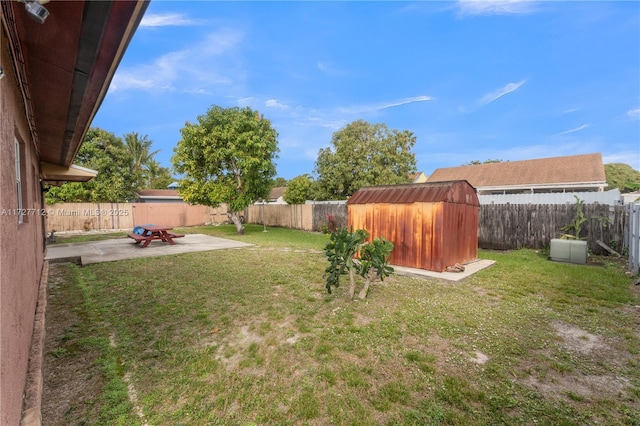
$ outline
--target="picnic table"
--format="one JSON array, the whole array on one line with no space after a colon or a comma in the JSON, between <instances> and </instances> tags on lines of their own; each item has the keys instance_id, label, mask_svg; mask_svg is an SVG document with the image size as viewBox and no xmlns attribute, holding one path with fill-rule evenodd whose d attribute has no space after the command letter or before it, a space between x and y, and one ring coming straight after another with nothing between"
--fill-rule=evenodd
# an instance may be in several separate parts
<instances>
[{"instance_id":1,"label":"picnic table","mask_svg":"<svg viewBox=\"0 0 640 426\"><path fill-rule=\"evenodd\" d=\"M143 242L142 247L143 248L147 247L153 240L160 240L168 243L171 245L175 245L173 239L177 238L184 237L184 234L178 234L171 232L174 228L170 227L153 225L140 225L135 228L141 228L141 233L139 234L134 232L128 233L128 237L134 239L136 244Z\"/></svg>"}]
</instances>

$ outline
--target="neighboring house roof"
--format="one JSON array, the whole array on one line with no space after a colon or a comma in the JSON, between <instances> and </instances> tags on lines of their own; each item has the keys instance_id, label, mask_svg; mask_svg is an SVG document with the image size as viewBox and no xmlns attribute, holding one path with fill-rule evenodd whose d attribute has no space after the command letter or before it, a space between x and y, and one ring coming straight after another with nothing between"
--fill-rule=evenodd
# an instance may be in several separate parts
<instances>
[{"instance_id":1,"label":"neighboring house roof","mask_svg":"<svg viewBox=\"0 0 640 426\"><path fill-rule=\"evenodd\" d=\"M275 187L271 189L268 199L271 200L276 200L283 196L287 188L286 186L282 187Z\"/></svg>"},{"instance_id":2,"label":"neighboring house roof","mask_svg":"<svg viewBox=\"0 0 640 426\"><path fill-rule=\"evenodd\" d=\"M139 198L145 200L182 200L177 190L165 189L148 189L137 191Z\"/></svg>"},{"instance_id":3,"label":"neighboring house roof","mask_svg":"<svg viewBox=\"0 0 640 426\"><path fill-rule=\"evenodd\" d=\"M515 187L577 187L588 186L604 188L606 184L606 178L601 153L507 162L491 163L436 169L429 178L429 182L464 179L477 189Z\"/></svg>"},{"instance_id":4,"label":"neighboring house roof","mask_svg":"<svg viewBox=\"0 0 640 426\"><path fill-rule=\"evenodd\" d=\"M26 12L24 3L16 1L2 1L0 5L8 33L8 39L32 138L43 162L65 167L70 166L108 89L116 69L148 5L147 0L119 1L53 1L45 4L50 16L41 24L31 19Z\"/></svg>"},{"instance_id":5,"label":"neighboring house roof","mask_svg":"<svg viewBox=\"0 0 640 426\"><path fill-rule=\"evenodd\" d=\"M427 181L428 180L428 176L423 172L416 172L418 173L409 174L409 179L410 179L412 183L423 183Z\"/></svg>"}]
</instances>

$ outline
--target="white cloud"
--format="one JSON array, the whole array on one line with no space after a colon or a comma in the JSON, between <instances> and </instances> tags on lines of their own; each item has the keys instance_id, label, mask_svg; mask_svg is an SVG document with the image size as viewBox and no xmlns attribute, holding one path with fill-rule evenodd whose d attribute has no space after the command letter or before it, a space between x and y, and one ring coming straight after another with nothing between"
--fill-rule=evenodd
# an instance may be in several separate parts
<instances>
[{"instance_id":1,"label":"white cloud","mask_svg":"<svg viewBox=\"0 0 640 426\"><path fill-rule=\"evenodd\" d=\"M288 106L280 102L276 99L275 99L271 98L273 99L269 99L265 102L265 106L271 108L283 109L287 109L289 107Z\"/></svg>"},{"instance_id":2,"label":"white cloud","mask_svg":"<svg viewBox=\"0 0 640 426\"><path fill-rule=\"evenodd\" d=\"M176 26L187 26L194 25L198 23L198 21L189 18L182 14L178 13L169 13L165 14L146 14L141 21L139 27L153 27Z\"/></svg>"},{"instance_id":3,"label":"white cloud","mask_svg":"<svg viewBox=\"0 0 640 426\"><path fill-rule=\"evenodd\" d=\"M498 89L483 96L480 102L481 105L485 105L490 103L502 97L519 89L527 80L523 80L516 83L509 83L503 87Z\"/></svg>"},{"instance_id":4,"label":"white cloud","mask_svg":"<svg viewBox=\"0 0 640 426\"><path fill-rule=\"evenodd\" d=\"M235 47L242 41L242 34L234 30L224 29L217 32L209 34L198 42L191 45L185 49L167 53L157 58L151 63L143 64L136 67L122 68L118 70L110 86L110 90L115 91L130 89L151 90L163 91L172 90L195 93L210 93L209 88L213 86L229 85L242 77L242 72L235 67L232 59Z\"/></svg>"},{"instance_id":5,"label":"white cloud","mask_svg":"<svg viewBox=\"0 0 640 426\"><path fill-rule=\"evenodd\" d=\"M338 68L326 62L320 61L319 60L316 64L317 68L325 74L329 76L343 76L348 75L348 72L344 70Z\"/></svg>"},{"instance_id":6,"label":"white cloud","mask_svg":"<svg viewBox=\"0 0 640 426\"><path fill-rule=\"evenodd\" d=\"M126 73L120 73L115 75L113 80L110 86L110 90L117 90L131 88L145 89L149 89L153 88L155 84L154 80L149 78L145 79L140 78L134 75Z\"/></svg>"},{"instance_id":7,"label":"white cloud","mask_svg":"<svg viewBox=\"0 0 640 426\"><path fill-rule=\"evenodd\" d=\"M637 152L629 151L631 152L620 152L608 154L603 154L603 164L618 163L622 163L630 165L634 170L640 170L640 157Z\"/></svg>"},{"instance_id":8,"label":"white cloud","mask_svg":"<svg viewBox=\"0 0 640 426\"><path fill-rule=\"evenodd\" d=\"M346 126L350 122L345 119L332 119L328 117L318 116L309 116L304 118L302 123L308 125L314 126L318 126L327 129L334 130L338 130Z\"/></svg>"},{"instance_id":9,"label":"white cloud","mask_svg":"<svg viewBox=\"0 0 640 426\"><path fill-rule=\"evenodd\" d=\"M637 109L631 109L626 112L627 116L633 119L640 119L640 108L635 108Z\"/></svg>"},{"instance_id":10,"label":"white cloud","mask_svg":"<svg viewBox=\"0 0 640 426\"><path fill-rule=\"evenodd\" d=\"M248 106L252 104L256 99L257 98L251 97L245 97L241 98L238 98L237 101L238 105L243 106Z\"/></svg>"},{"instance_id":11,"label":"white cloud","mask_svg":"<svg viewBox=\"0 0 640 426\"><path fill-rule=\"evenodd\" d=\"M588 124L583 124L577 127L559 133L559 135L569 134L577 132L587 128L591 126Z\"/></svg>"},{"instance_id":12,"label":"white cloud","mask_svg":"<svg viewBox=\"0 0 640 426\"><path fill-rule=\"evenodd\" d=\"M529 0L458 0L457 5L458 10L461 15L484 15L507 14L526 14L532 12L532 2Z\"/></svg>"},{"instance_id":13,"label":"white cloud","mask_svg":"<svg viewBox=\"0 0 640 426\"><path fill-rule=\"evenodd\" d=\"M417 96L415 97L409 97L394 101L390 101L386 102L343 107L338 108L338 112L342 113L355 114L375 112L389 108L401 106L413 103L430 101L434 98L427 96Z\"/></svg>"},{"instance_id":14,"label":"white cloud","mask_svg":"<svg viewBox=\"0 0 640 426\"><path fill-rule=\"evenodd\" d=\"M190 93L200 95L215 95L213 94L215 93L210 90L203 88L195 88L193 89L189 89L185 91L188 93Z\"/></svg>"},{"instance_id":15,"label":"white cloud","mask_svg":"<svg viewBox=\"0 0 640 426\"><path fill-rule=\"evenodd\" d=\"M418 96L416 97L405 98L397 101L395 101L384 104L381 105L379 109L384 109L393 107L400 106L412 103L430 101L434 99L428 96Z\"/></svg>"}]
</instances>

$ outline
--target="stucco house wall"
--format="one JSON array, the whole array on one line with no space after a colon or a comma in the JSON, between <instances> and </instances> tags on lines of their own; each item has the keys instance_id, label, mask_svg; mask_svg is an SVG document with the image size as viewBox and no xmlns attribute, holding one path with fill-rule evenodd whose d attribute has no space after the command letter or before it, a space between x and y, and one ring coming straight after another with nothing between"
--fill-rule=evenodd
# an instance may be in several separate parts
<instances>
[{"instance_id":1,"label":"stucco house wall","mask_svg":"<svg viewBox=\"0 0 640 426\"><path fill-rule=\"evenodd\" d=\"M120 60L148 5L148 0L72 1L61 1L46 3L51 16L46 23L31 18L23 3L15 1L0 1L0 65L2 72L0 78L0 426L21 424L40 425L40 400L42 377L42 339L44 331L44 307L46 303L46 263L44 259L45 224L43 215L42 182L86 181L95 175L92 171L72 166L74 157L106 92Z\"/></svg>"},{"instance_id":2,"label":"stucco house wall","mask_svg":"<svg viewBox=\"0 0 640 426\"><path fill-rule=\"evenodd\" d=\"M39 214L42 204L39 177L39 166L38 157L29 130L10 59L7 52L6 35L2 30L0 37L2 48L1 64L4 69L4 76L0 81L0 236L0 322L0 425L16 425L20 423L22 400L24 389L41 272L44 260L43 219ZM17 213L18 203L15 159L16 155L15 142L17 138L20 147L22 203L23 209L34 209L24 216L20 224Z\"/></svg>"}]
</instances>

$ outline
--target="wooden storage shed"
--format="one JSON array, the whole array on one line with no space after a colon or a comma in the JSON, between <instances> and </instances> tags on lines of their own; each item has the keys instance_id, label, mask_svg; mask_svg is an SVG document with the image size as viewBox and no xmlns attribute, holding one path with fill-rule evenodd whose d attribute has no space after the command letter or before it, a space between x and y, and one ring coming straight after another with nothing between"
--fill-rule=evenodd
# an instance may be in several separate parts
<instances>
[{"instance_id":1,"label":"wooden storage shed","mask_svg":"<svg viewBox=\"0 0 640 426\"><path fill-rule=\"evenodd\" d=\"M477 258L479 202L476 191L466 180L443 182L367 187L359 189L347 202L348 210L348 227L355 229L366 229L370 234L371 239L382 237L394 243L394 248L389 262L393 265L424 269L442 273L447 267L473 260Z\"/></svg>"}]
</instances>

